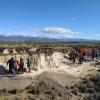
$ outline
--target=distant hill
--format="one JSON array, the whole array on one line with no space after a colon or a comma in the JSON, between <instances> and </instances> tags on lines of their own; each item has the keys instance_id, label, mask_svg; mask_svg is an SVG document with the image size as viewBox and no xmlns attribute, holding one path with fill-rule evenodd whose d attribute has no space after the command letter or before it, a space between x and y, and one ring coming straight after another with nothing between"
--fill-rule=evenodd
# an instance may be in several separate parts
<instances>
[{"instance_id":1,"label":"distant hill","mask_svg":"<svg viewBox=\"0 0 100 100\"><path fill-rule=\"evenodd\" d=\"M38 37L34 37L26 36L0 36L0 41L12 41L23 42L27 41L34 42L86 42L84 41L89 42L100 42L100 40L84 39L70 38L63 39L49 38L40 37L42 38Z\"/></svg>"}]
</instances>

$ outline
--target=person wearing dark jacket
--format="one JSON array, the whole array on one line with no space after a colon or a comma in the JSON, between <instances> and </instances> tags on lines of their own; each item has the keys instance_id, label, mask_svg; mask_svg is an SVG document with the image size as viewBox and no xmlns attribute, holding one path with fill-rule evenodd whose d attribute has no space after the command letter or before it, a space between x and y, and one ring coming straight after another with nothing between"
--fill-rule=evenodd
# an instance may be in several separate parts
<instances>
[{"instance_id":1,"label":"person wearing dark jacket","mask_svg":"<svg viewBox=\"0 0 100 100\"><path fill-rule=\"evenodd\" d=\"M96 48L92 49L92 55L91 53L92 58L93 62L96 55L97 51L96 53Z\"/></svg>"},{"instance_id":2,"label":"person wearing dark jacket","mask_svg":"<svg viewBox=\"0 0 100 100\"><path fill-rule=\"evenodd\" d=\"M11 59L7 61L7 66L9 63L9 73L12 74L13 64L13 62L14 58L12 57Z\"/></svg>"},{"instance_id":3,"label":"person wearing dark jacket","mask_svg":"<svg viewBox=\"0 0 100 100\"><path fill-rule=\"evenodd\" d=\"M31 72L31 61L28 57L27 59L27 64L28 72Z\"/></svg>"},{"instance_id":4,"label":"person wearing dark jacket","mask_svg":"<svg viewBox=\"0 0 100 100\"><path fill-rule=\"evenodd\" d=\"M79 64L81 65L83 62L84 57L83 53L80 53L79 56Z\"/></svg>"}]
</instances>

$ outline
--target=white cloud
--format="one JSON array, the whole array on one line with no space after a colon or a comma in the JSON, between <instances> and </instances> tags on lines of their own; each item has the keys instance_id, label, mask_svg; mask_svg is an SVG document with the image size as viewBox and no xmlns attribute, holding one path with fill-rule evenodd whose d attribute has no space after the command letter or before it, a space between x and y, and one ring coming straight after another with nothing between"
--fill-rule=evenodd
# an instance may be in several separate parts
<instances>
[{"instance_id":1,"label":"white cloud","mask_svg":"<svg viewBox=\"0 0 100 100\"><path fill-rule=\"evenodd\" d=\"M69 38L74 36L75 34L79 34L79 32L74 32L70 29L58 27L46 27L48 28L44 28L42 31L43 33L47 33L45 35L49 36L47 37L56 38Z\"/></svg>"},{"instance_id":2,"label":"white cloud","mask_svg":"<svg viewBox=\"0 0 100 100\"><path fill-rule=\"evenodd\" d=\"M69 29L63 28L61 28L57 27L59 28L53 27L46 27L48 28L44 28L42 31L46 33L60 33L73 34L73 31Z\"/></svg>"}]
</instances>

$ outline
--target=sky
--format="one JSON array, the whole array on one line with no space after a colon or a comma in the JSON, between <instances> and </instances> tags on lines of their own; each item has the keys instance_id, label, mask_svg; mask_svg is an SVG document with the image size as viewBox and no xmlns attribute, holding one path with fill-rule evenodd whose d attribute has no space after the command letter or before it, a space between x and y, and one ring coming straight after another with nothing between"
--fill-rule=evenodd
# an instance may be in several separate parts
<instances>
[{"instance_id":1,"label":"sky","mask_svg":"<svg viewBox=\"0 0 100 100\"><path fill-rule=\"evenodd\" d=\"M100 0L0 0L0 35L6 35L4 36L13 35L20 35L27 36L40 37L59 38L81 38L92 39L96 39L100 40Z\"/></svg>"}]
</instances>

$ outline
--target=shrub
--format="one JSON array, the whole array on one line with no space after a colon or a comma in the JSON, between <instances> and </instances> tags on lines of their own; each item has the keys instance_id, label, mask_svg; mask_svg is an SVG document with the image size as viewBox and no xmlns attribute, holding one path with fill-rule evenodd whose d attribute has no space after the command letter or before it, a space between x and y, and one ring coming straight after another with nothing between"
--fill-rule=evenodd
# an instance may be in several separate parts
<instances>
[{"instance_id":1,"label":"shrub","mask_svg":"<svg viewBox=\"0 0 100 100\"><path fill-rule=\"evenodd\" d=\"M7 91L12 94L16 94L17 92L17 90L15 89Z\"/></svg>"},{"instance_id":2,"label":"shrub","mask_svg":"<svg viewBox=\"0 0 100 100\"><path fill-rule=\"evenodd\" d=\"M96 100L91 96L90 97L89 95L88 100Z\"/></svg>"},{"instance_id":3,"label":"shrub","mask_svg":"<svg viewBox=\"0 0 100 100\"><path fill-rule=\"evenodd\" d=\"M96 94L98 93L94 94L90 94L88 97L84 97L87 99L84 100L100 100L100 94Z\"/></svg>"},{"instance_id":4,"label":"shrub","mask_svg":"<svg viewBox=\"0 0 100 100\"><path fill-rule=\"evenodd\" d=\"M79 89L75 88L71 91L74 95L78 95L78 90Z\"/></svg>"},{"instance_id":5,"label":"shrub","mask_svg":"<svg viewBox=\"0 0 100 100\"><path fill-rule=\"evenodd\" d=\"M89 78L89 80L95 83L96 81L97 83L97 77L95 76L93 76Z\"/></svg>"},{"instance_id":6,"label":"shrub","mask_svg":"<svg viewBox=\"0 0 100 100\"><path fill-rule=\"evenodd\" d=\"M17 96L13 99L16 100L20 100L22 99L18 96Z\"/></svg>"},{"instance_id":7,"label":"shrub","mask_svg":"<svg viewBox=\"0 0 100 100\"><path fill-rule=\"evenodd\" d=\"M60 97L63 95L60 93L57 95Z\"/></svg>"},{"instance_id":8,"label":"shrub","mask_svg":"<svg viewBox=\"0 0 100 100\"><path fill-rule=\"evenodd\" d=\"M89 81L86 85L87 85L87 88L93 88L94 86L93 82Z\"/></svg>"},{"instance_id":9,"label":"shrub","mask_svg":"<svg viewBox=\"0 0 100 100\"><path fill-rule=\"evenodd\" d=\"M70 88L67 86L64 87L69 90Z\"/></svg>"},{"instance_id":10,"label":"shrub","mask_svg":"<svg viewBox=\"0 0 100 100\"><path fill-rule=\"evenodd\" d=\"M29 86L24 89L31 89L32 87L30 84Z\"/></svg>"},{"instance_id":11,"label":"shrub","mask_svg":"<svg viewBox=\"0 0 100 100\"><path fill-rule=\"evenodd\" d=\"M98 81L94 84L100 87L100 81Z\"/></svg>"},{"instance_id":12,"label":"shrub","mask_svg":"<svg viewBox=\"0 0 100 100\"><path fill-rule=\"evenodd\" d=\"M28 96L28 100L35 100L35 97L33 96ZM27 99L26 98L26 100L27 100Z\"/></svg>"},{"instance_id":13,"label":"shrub","mask_svg":"<svg viewBox=\"0 0 100 100\"><path fill-rule=\"evenodd\" d=\"M85 91L87 87L86 85L81 83L78 88L81 93L85 93Z\"/></svg>"},{"instance_id":14,"label":"shrub","mask_svg":"<svg viewBox=\"0 0 100 100\"><path fill-rule=\"evenodd\" d=\"M53 90L55 90L55 87L50 88Z\"/></svg>"},{"instance_id":15,"label":"shrub","mask_svg":"<svg viewBox=\"0 0 100 100\"><path fill-rule=\"evenodd\" d=\"M88 93L95 93L95 90L92 88L87 88L86 91Z\"/></svg>"},{"instance_id":16,"label":"shrub","mask_svg":"<svg viewBox=\"0 0 100 100\"><path fill-rule=\"evenodd\" d=\"M95 86L94 89L96 92L100 92L100 87L99 86Z\"/></svg>"},{"instance_id":17,"label":"shrub","mask_svg":"<svg viewBox=\"0 0 100 100\"><path fill-rule=\"evenodd\" d=\"M82 83L87 84L90 80L87 78L85 78L82 82Z\"/></svg>"},{"instance_id":18,"label":"shrub","mask_svg":"<svg viewBox=\"0 0 100 100\"><path fill-rule=\"evenodd\" d=\"M93 83L97 83L95 82L100 81L100 75L98 74L89 78L91 82L92 81Z\"/></svg>"},{"instance_id":19,"label":"shrub","mask_svg":"<svg viewBox=\"0 0 100 100\"><path fill-rule=\"evenodd\" d=\"M71 86L70 89L73 89L74 87L75 86Z\"/></svg>"},{"instance_id":20,"label":"shrub","mask_svg":"<svg viewBox=\"0 0 100 100\"><path fill-rule=\"evenodd\" d=\"M96 100L100 100L100 93L98 94L96 94Z\"/></svg>"},{"instance_id":21,"label":"shrub","mask_svg":"<svg viewBox=\"0 0 100 100\"><path fill-rule=\"evenodd\" d=\"M48 91L45 92L46 94L51 95L52 93L52 92L48 90Z\"/></svg>"},{"instance_id":22,"label":"shrub","mask_svg":"<svg viewBox=\"0 0 100 100\"><path fill-rule=\"evenodd\" d=\"M27 92L31 94L36 94L36 91L33 89L29 89Z\"/></svg>"},{"instance_id":23,"label":"shrub","mask_svg":"<svg viewBox=\"0 0 100 100\"><path fill-rule=\"evenodd\" d=\"M31 86L27 87L27 92L31 94L36 94L37 92L35 88Z\"/></svg>"},{"instance_id":24,"label":"shrub","mask_svg":"<svg viewBox=\"0 0 100 100\"><path fill-rule=\"evenodd\" d=\"M40 94L40 90L38 89L36 89L37 96L38 95Z\"/></svg>"},{"instance_id":25,"label":"shrub","mask_svg":"<svg viewBox=\"0 0 100 100\"><path fill-rule=\"evenodd\" d=\"M0 93L6 93L8 91L6 89L2 89L1 91L0 89Z\"/></svg>"}]
</instances>

